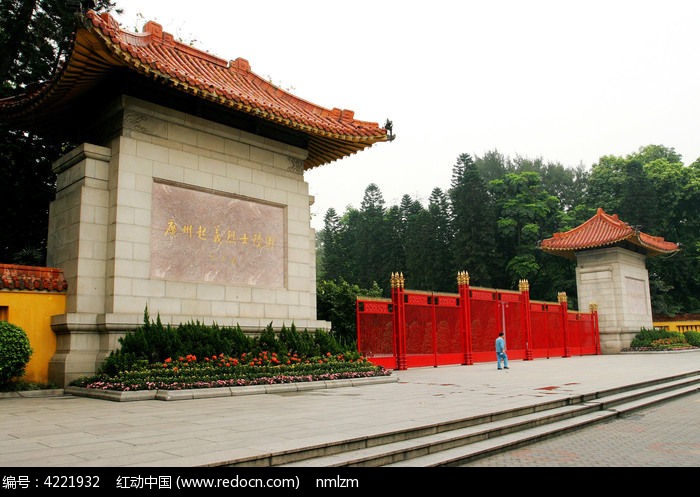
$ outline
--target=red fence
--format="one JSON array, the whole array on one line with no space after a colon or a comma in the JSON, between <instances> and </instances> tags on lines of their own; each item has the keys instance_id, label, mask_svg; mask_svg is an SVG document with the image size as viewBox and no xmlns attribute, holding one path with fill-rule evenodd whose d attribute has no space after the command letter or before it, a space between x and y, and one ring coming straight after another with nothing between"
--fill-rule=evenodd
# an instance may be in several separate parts
<instances>
[{"instance_id":1,"label":"red fence","mask_svg":"<svg viewBox=\"0 0 700 497\"><path fill-rule=\"evenodd\" d=\"M568 311L566 294L559 293L559 303L530 301L528 281L522 280L517 291L470 287L468 274L464 272L458 275L458 294L405 290L403 275L392 273L392 294L391 299L357 298L357 340L358 350L376 364L399 370L416 367L458 364L470 365L476 362L495 362L495 339L500 331L505 331L509 359L529 360L537 358L600 354L600 346L597 313L594 307L590 313Z\"/></svg>"}]
</instances>

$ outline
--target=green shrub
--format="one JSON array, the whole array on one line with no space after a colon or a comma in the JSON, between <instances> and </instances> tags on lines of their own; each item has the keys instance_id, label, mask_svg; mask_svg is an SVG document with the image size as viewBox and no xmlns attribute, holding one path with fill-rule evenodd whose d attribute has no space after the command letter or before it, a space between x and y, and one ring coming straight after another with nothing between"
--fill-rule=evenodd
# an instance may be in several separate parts
<instances>
[{"instance_id":1,"label":"green shrub","mask_svg":"<svg viewBox=\"0 0 700 497\"><path fill-rule=\"evenodd\" d=\"M684 334L686 341L691 345L695 347L700 347L700 332L696 331L686 331Z\"/></svg>"},{"instance_id":2,"label":"green shrub","mask_svg":"<svg viewBox=\"0 0 700 497\"><path fill-rule=\"evenodd\" d=\"M643 327L635 336L630 344L630 347L635 348L651 347L656 340L664 340L672 337L671 332L657 328L648 329Z\"/></svg>"},{"instance_id":3,"label":"green shrub","mask_svg":"<svg viewBox=\"0 0 700 497\"><path fill-rule=\"evenodd\" d=\"M358 285L349 283L341 277L338 281L322 280L317 283L317 312L319 319L331 321L332 325L332 333L338 342L342 343L350 348L355 346L357 337L356 324L356 301L358 296L377 297L382 297L382 290L375 281L371 289L362 289Z\"/></svg>"},{"instance_id":4,"label":"green shrub","mask_svg":"<svg viewBox=\"0 0 700 497\"><path fill-rule=\"evenodd\" d=\"M0 321L0 384L4 384L9 382L14 378L23 376L25 371L26 366L33 352L27 335L23 329L6 321Z\"/></svg>"},{"instance_id":5,"label":"green shrub","mask_svg":"<svg viewBox=\"0 0 700 497\"><path fill-rule=\"evenodd\" d=\"M322 330L316 330L314 333L314 340L318 347L318 354L321 355L325 354L329 352L332 354L336 354L340 353L344 351L344 347L340 345L333 334L326 332Z\"/></svg>"},{"instance_id":6,"label":"green shrub","mask_svg":"<svg viewBox=\"0 0 700 497\"><path fill-rule=\"evenodd\" d=\"M221 337L228 346L228 348L222 345L222 350L231 355L239 355L247 351L252 350L254 340L243 332L239 325L235 327L230 327L222 328L220 332Z\"/></svg>"},{"instance_id":7,"label":"green shrub","mask_svg":"<svg viewBox=\"0 0 700 497\"><path fill-rule=\"evenodd\" d=\"M700 334L692 332L683 333L675 331L669 331L655 328L650 330L643 328L635 337L630 344L630 348L635 349L641 349L664 350L689 348L697 345Z\"/></svg>"},{"instance_id":8,"label":"green shrub","mask_svg":"<svg viewBox=\"0 0 700 497\"><path fill-rule=\"evenodd\" d=\"M319 355L318 347L314 339L314 336L307 331L299 332L296 328L294 324L288 329L284 326L281 328L278 339L286 345L288 354L296 354L299 356L306 357L315 355Z\"/></svg>"},{"instance_id":9,"label":"green shrub","mask_svg":"<svg viewBox=\"0 0 700 497\"><path fill-rule=\"evenodd\" d=\"M338 342L333 334L319 329L312 333L305 330L300 333L292 323L291 329L283 326L277 334L270 323L257 337L247 336L238 325L234 327L220 327L216 325L205 325L199 322L182 323L176 327L162 325L159 315L155 321L150 320L147 308L144 313L144 321L143 325L119 339L120 348L111 352L97 373L109 375L140 368L145 364L163 363L168 358L175 360L189 356L201 358L223 355L233 357L251 356L255 357L264 352L282 357L294 355L306 357L344 354L348 357L354 357L356 351L354 345L350 347Z\"/></svg>"},{"instance_id":10,"label":"green shrub","mask_svg":"<svg viewBox=\"0 0 700 497\"><path fill-rule=\"evenodd\" d=\"M263 351L273 352L279 354L286 354L287 350L286 346L279 339L272 326L271 322L254 341L252 349L248 351L251 352L255 355Z\"/></svg>"},{"instance_id":11,"label":"green shrub","mask_svg":"<svg viewBox=\"0 0 700 497\"><path fill-rule=\"evenodd\" d=\"M105 360L100 369L100 372L110 375L116 374L122 371L130 370L138 367L144 364L148 364L148 361L144 359L139 359L135 353L131 352L124 352L121 350L117 350L110 353L110 354Z\"/></svg>"}]
</instances>

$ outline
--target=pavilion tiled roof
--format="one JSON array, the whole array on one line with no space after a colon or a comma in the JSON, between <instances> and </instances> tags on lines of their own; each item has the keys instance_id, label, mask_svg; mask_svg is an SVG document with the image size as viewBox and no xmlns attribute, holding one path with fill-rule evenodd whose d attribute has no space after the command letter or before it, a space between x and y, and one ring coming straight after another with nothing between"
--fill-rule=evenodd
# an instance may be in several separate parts
<instances>
[{"instance_id":1,"label":"pavilion tiled roof","mask_svg":"<svg viewBox=\"0 0 700 497\"><path fill-rule=\"evenodd\" d=\"M0 100L0 117L6 120L26 123L44 114L65 109L66 103L89 90L116 70L127 69L159 84L217 105L224 111L241 113L305 135L308 140L309 155L304 164L306 170L346 157L379 142L389 141L394 137L376 123L354 119L354 111L324 108L292 95L252 72L247 60L240 58L230 61L225 60L177 41L158 24L152 21L145 24L142 33L133 33L122 29L113 17L106 13L99 15L93 11L88 11L80 18L71 54L60 72L51 80L34 86L21 95Z\"/></svg>"},{"instance_id":2,"label":"pavilion tiled roof","mask_svg":"<svg viewBox=\"0 0 700 497\"><path fill-rule=\"evenodd\" d=\"M673 253L681 249L677 243L667 241L662 237L652 236L642 232L619 219L617 214L610 215L604 212L603 208L598 208L595 215L577 227L565 232L556 233L550 238L540 241L540 248L545 252L569 258L574 258L577 251L592 249L628 243L640 248L649 256Z\"/></svg>"}]
</instances>

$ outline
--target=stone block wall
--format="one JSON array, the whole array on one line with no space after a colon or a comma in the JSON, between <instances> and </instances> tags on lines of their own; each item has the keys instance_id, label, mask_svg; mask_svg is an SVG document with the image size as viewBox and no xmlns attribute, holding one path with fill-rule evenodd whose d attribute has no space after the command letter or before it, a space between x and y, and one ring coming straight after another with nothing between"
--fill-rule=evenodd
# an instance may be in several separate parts
<instances>
[{"instance_id":1,"label":"stone block wall","mask_svg":"<svg viewBox=\"0 0 700 497\"><path fill-rule=\"evenodd\" d=\"M93 371L118 344L118 337L142 324L145 310L171 324L194 321L230 326L240 325L245 331L258 332L271 323L276 328L294 323L298 329L330 329L330 323L316 319L315 236L310 224L310 194L302 172L306 150L124 95L111 111L107 128L119 131L99 145L85 143L56 161L57 195L50 208L48 265L62 268L68 285L65 313L54 317L51 323L57 335L57 352L49 367L52 380L60 385Z\"/></svg>"},{"instance_id":2,"label":"stone block wall","mask_svg":"<svg viewBox=\"0 0 700 497\"><path fill-rule=\"evenodd\" d=\"M646 256L620 247L611 247L600 249L578 252L576 273L579 310L586 312L591 304L597 304L602 353L616 353L628 346L641 328L653 328L653 323L648 273L646 266Z\"/></svg>"}]
</instances>

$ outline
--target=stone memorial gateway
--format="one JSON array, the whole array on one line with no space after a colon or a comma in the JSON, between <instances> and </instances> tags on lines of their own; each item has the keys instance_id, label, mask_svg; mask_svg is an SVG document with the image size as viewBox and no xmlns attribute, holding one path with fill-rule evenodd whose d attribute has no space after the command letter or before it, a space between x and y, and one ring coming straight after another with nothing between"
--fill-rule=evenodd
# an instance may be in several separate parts
<instances>
[{"instance_id":1,"label":"stone memorial gateway","mask_svg":"<svg viewBox=\"0 0 700 497\"><path fill-rule=\"evenodd\" d=\"M571 259L576 261L576 279L579 310L584 311L594 304L598 311L601 352L605 354L617 353L629 346L635 335L643 328L653 329L653 321L648 272L646 266L647 257L672 254L680 250L680 246L663 238L647 234L599 208L594 216L576 228L555 235L541 242L540 248L545 252Z\"/></svg>"},{"instance_id":2,"label":"stone memorial gateway","mask_svg":"<svg viewBox=\"0 0 700 497\"><path fill-rule=\"evenodd\" d=\"M0 117L21 127L56 134L78 145L53 164L57 179L56 200L50 205L47 265L62 269L68 285L65 314L52 316L51 326L57 337L56 352L49 364L49 380L61 386L80 376L94 373L106 356L118 346L118 337L142 324L145 311L170 325L194 321L240 327L255 334L271 323L276 329L294 324L298 329L330 329L330 322L317 320L315 237L310 224L311 197L303 173L394 137L375 123L356 120L352 111L322 108L286 92L253 73L246 59L224 60L179 42L152 21L139 34L124 31L109 14L81 13L71 54L57 76L16 97L0 100Z\"/></svg>"}]
</instances>

